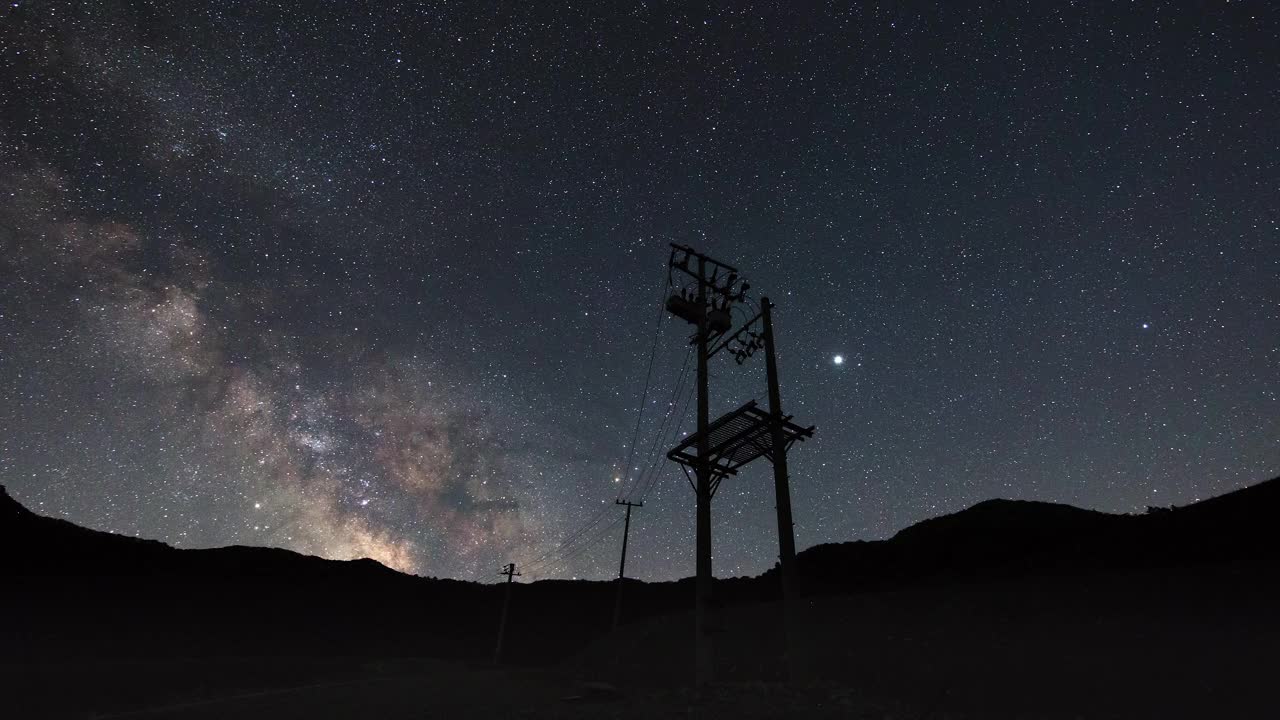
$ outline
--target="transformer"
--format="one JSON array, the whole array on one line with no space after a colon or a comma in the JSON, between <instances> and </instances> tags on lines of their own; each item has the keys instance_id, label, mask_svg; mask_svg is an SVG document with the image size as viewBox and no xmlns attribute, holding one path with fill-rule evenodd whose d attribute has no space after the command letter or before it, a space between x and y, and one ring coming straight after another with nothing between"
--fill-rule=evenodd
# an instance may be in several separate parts
<instances>
[{"instance_id":1,"label":"transformer","mask_svg":"<svg viewBox=\"0 0 1280 720\"><path fill-rule=\"evenodd\" d=\"M727 332L732 324L730 314L727 309L712 309L707 313L704 306L700 306L696 299L689 299L678 294L673 294L666 303L667 310L678 317L693 325L698 325L705 311L708 333L715 334Z\"/></svg>"}]
</instances>

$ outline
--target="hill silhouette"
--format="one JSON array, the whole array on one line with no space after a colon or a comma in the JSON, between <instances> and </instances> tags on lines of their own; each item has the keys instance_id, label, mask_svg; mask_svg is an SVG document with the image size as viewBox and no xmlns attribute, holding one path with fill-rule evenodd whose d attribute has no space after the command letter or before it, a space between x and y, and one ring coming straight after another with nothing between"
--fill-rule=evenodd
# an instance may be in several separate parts
<instances>
[{"instance_id":1,"label":"hill silhouette","mask_svg":"<svg viewBox=\"0 0 1280 720\"><path fill-rule=\"evenodd\" d=\"M1067 658L1097 651L1082 638L1095 638L1112 657L1166 667L1126 645L1118 651L1104 640L1141 627L1149 639L1136 644L1181 660L1188 651L1214 654L1239 678L1248 678L1255 646L1227 632L1227 646L1189 642L1203 618L1275 637L1273 547L1280 504L1280 478L1184 507L1121 516L1044 502L993 500L910 526L888 539L819 545L800 552L797 564L813 675L834 682L856 668L859 683L887 694L911 693L919 667L952 664L951 675L967 678L967 654L988 642L971 635L977 627L1030 655L1071 648ZM31 675L22 682L37 690L53 682L39 667L91 667L100 675L102 661L202 658L246 668L246 658L293 658L275 672L303 672L305 658L438 658L463 662L484 661L492 652L502 587L405 575L370 560L333 561L273 548L176 549L159 542L96 531L30 512L0 487L0 610L6 618L0 659ZM613 582L542 581L515 586L506 660L521 666L559 664L593 670L608 666L661 685L680 682L685 675L693 585L688 579L656 583L628 581L624 628L610 636ZM717 579L714 600L721 610L726 677L779 678L781 639L775 632L778 580L773 569L758 577ZM875 660L847 655L849 647L875 648ZM926 649L901 640L923 635L938 641ZM114 700L122 708L140 700L131 696ZM121 693L119 682L101 692Z\"/></svg>"},{"instance_id":2,"label":"hill silhouette","mask_svg":"<svg viewBox=\"0 0 1280 720\"><path fill-rule=\"evenodd\" d=\"M1280 482L1278 478L1183 507L1153 508L1141 515L1119 515L1042 502L998 499L985 501L956 513L932 518L906 528L887 540L818 545L799 554L800 574L813 589L852 590L926 582L966 581L1054 574L1206 566L1265 566L1273 560L1270 549L1276 541L1275 521L1280 515Z\"/></svg>"},{"instance_id":3,"label":"hill silhouette","mask_svg":"<svg viewBox=\"0 0 1280 720\"><path fill-rule=\"evenodd\" d=\"M333 573L345 574L351 581L368 581L377 576L385 579L402 575L370 559L333 561L278 548L238 546L208 549L180 550L161 542L90 529L64 520L37 515L13 499L4 487L0 487L0 538L6 549L0 555L0 573L30 577L165 577L196 578L216 575L222 577L326 577Z\"/></svg>"},{"instance_id":4,"label":"hill silhouette","mask_svg":"<svg viewBox=\"0 0 1280 720\"><path fill-rule=\"evenodd\" d=\"M926 580L944 577L997 576L1003 573L1041 573L1061 569L1114 569L1210 563L1241 563L1265 560L1280 510L1280 477L1183 507L1153 508L1143 515L1118 515L1047 502L997 499L984 501L958 512L929 519L903 529L888 540L822 544L803 551L798 555L802 578L815 582L835 567L855 585ZM173 576L196 578L212 573L220 576L333 579L340 576L352 582L400 583L412 578L368 559L336 562L277 548L234 546L212 549L179 550L158 541L88 529L60 519L39 516L21 505L0 485L0 538L5 544L0 556L0 573L10 576L51 577L98 576ZM413 578L420 582L451 582Z\"/></svg>"}]
</instances>

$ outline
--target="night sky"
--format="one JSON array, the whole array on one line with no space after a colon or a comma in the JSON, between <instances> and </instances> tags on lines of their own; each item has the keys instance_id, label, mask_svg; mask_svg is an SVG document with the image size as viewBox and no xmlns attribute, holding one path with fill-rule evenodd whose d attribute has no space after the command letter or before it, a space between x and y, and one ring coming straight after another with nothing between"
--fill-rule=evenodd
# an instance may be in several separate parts
<instances>
[{"instance_id":1,"label":"night sky","mask_svg":"<svg viewBox=\"0 0 1280 720\"><path fill-rule=\"evenodd\" d=\"M693 494L676 465L654 459L691 428L686 325L660 312L670 242L686 243L738 267L776 309L784 408L818 433L791 452L797 545L887 537L908 524L992 497L1037 499L1125 513L1189 502L1280 475L1280 26L1268 2L911 4L727 4L714 11L682 4L294 3L127 3L10 2L0 14L0 482L36 512L185 547L267 544L340 559L365 556L416 574L491 581L510 559L534 576L609 578L616 570L623 496L646 502L634 515L627 574L654 581L693 574ZM758 574L777 557L771 473L763 460L723 485L714 503L716 574ZM712 417L765 394L762 356L739 366L723 355L712 364ZM636 431L650 353L653 376Z\"/></svg>"}]
</instances>

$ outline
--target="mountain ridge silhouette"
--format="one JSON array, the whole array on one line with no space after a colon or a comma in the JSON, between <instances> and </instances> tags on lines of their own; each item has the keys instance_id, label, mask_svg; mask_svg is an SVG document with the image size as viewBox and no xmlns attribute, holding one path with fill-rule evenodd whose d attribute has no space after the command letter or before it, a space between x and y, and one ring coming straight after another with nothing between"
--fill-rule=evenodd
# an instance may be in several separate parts
<instances>
[{"instance_id":1,"label":"mountain ridge silhouette","mask_svg":"<svg viewBox=\"0 0 1280 720\"><path fill-rule=\"evenodd\" d=\"M888 539L815 544L797 554L802 575L811 576L812 566L847 563L868 573L887 561L903 564L890 578L901 581L906 570L923 573L961 569L967 563L976 569L1022 558L1025 565L1048 562L1061 566L1083 567L1092 561L1101 567L1148 566L1162 554L1181 553L1169 562L1251 560L1273 537L1266 532L1270 518L1280 517L1280 477L1179 507L1150 509L1146 514L1115 514L1052 502L995 498L982 501L956 512L932 517L903 528ZM69 561L84 574L191 574L201 569L243 573L248 576L287 572L313 573L345 568L366 580L374 576L428 579L399 572L372 559L332 560L275 547L236 545L211 548L176 548L161 541L90 529L66 520L40 515L21 504L0 484L0 535L8 549L0 553L0 573L67 576Z\"/></svg>"},{"instance_id":2,"label":"mountain ridge silhouette","mask_svg":"<svg viewBox=\"0 0 1280 720\"><path fill-rule=\"evenodd\" d=\"M1220 716L1223 703L1254 709L1267 706L1265 668L1280 631L1274 616L1280 588L1271 553L1280 503L1280 478L1186 506L1124 516L1036 501L992 500L912 525L887 539L816 545L797 557L800 648L815 678L897 698L917 698L922 686L984 711L994 702L1008 707L1070 696L1083 709L1096 699L1119 698L1140 712L1153 696L1164 709L1193 709L1192 716ZM369 560L327 560L282 549L241 546L192 550L87 528L32 512L0 490L0 628L0 665L17 668L32 704L82 709L109 697L120 708L144 706L160 693L177 699L201 694L207 682L237 687L358 671L363 665L435 659L464 667L491 663L504 586L406 575ZM664 688L684 682L691 673L693 579L660 582L626 581L622 627L611 630L616 582L549 580L513 584L503 663L594 675L606 668ZM715 579L713 600L726 677L752 681L780 677L782 650L778 604L780 585L775 567L759 576ZM69 681L93 689L83 700L64 691ZM130 675L134 667L146 667L154 680L141 681ZM1173 686L1190 698L1168 696Z\"/></svg>"}]
</instances>

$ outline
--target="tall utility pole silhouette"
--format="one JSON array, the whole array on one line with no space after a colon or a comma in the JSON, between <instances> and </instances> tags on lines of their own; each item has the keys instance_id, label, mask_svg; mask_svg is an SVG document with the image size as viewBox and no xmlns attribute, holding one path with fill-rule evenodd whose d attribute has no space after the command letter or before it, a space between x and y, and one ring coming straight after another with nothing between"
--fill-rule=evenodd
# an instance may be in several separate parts
<instances>
[{"instance_id":1,"label":"tall utility pole silhouette","mask_svg":"<svg viewBox=\"0 0 1280 720\"><path fill-rule=\"evenodd\" d=\"M517 572L515 563L510 563L498 573L507 577L506 585L497 641L493 661L495 665L499 663L501 659L511 597L513 578L522 574Z\"/></svg>"},{"instance_id":2,"label":"tall utility pole silhouette","mask_svg":"<svg viewBox=\"0 0 1280 720\"><path fill-rule=\"evenodd\" d=\"M739 281L737 269L683 246L673 244L669 267L696 280L696 291L683 290L669 298L666 309L697 328L693 340L698 352L698 419L696 432L667 453L668 458L680 464L687 474L690 467L695 474L696 518L695 682L701 685L713 680L713 658L710 631L712 571L710 502L721 481L757 457L766 457L774 463L781 556L780 561L784 566L784 599L789 601L791 576L795 553L785 455L790 445L813 435L814 428L798 426L781 413L772 330L771 303L763 298L761 312L725 338L733 326L732 311L737 303L745 302L749 285ZM761 411L754 400L710 423L709 413L708 360L721 350L730 348L740 365L763 345L767 348L770 412ZM758 320L764 323L764 337L753 329Z\"/></svg>"},{"instance_id":3,"label":"tall utility pole silhouette","mask_svg":"<svg viewBox=\"0 0 1280 720\"><path fill-rule=\"evenodd\" d=\"M620 622L625 572L626 557L629 533L630 518L632 509L638 507L643 507L643 501L636 503L619 499L614 503L626 506L626 510L624 526L624 535L622 545L615 608L613 619L613 628L617 628Z\"/></svg>"},{"instance_id":4,"label":"tall utility pole silhouette","mask_svg":"<svg viewBox=\"0 0 1280 720\"><path fill-rule=\"evenodd\" d=\"M701 686L713 679L713 652L710 634L710 620L712 587L711 502L715 487L712 469L710 437L708 364L711 342L731 328L731 308L733 303L743 300L748 286L744 283L735 291L738 275L736 269L686 247L673 244L669 267L695 279L696 287L691 298L687 292L671 296L666 309L697 327L693 340L697 353L697 409L696 456L692 461L696 482L694 486L696 501L695 682ZM689 267L692 260L696 269Z\"/></svg>"},{"instance_id":5,"label":"tall utility pole silhouette","mask_svg":"<svg viewBox=\"0 0 1280 720\"><path fill-rule=\"evenodd\" d=\"M766 364L769 404L770 451L768 457L773 465L779 545L779 558L783 603L783 629L786 665L790 675L795 673L794 638L797 613L794 582L795 545L786 451L785 420L782 413L772 318L773 305L767 297L761 297L761 314L766 355Z\"/></svg>"},{"instance_id":6,"label":"tall utility pole silhouette","mask_svg":"<svg viewBox=\"0 0 1280 720\"><path fill-rule=\"evenodd\" d=\"M695 466L696 488L696 581L695 632L695 683L703 686L714 678L714 658L710 624L713 574L712 563L711 512L712 480L709 468L709 439L707 429L709 425L708 310L706 303L707 282L705 278L706 257L697 255L698 277L697 305L702 310L697 317L697 462Z\"/></svg>"},{"instance_id":7,"label":"tall utility pole silhouette","mask_svg":"<svg viewBox=\"0 0 1280 720\"><path fill-rule=\"evenodd\" d=\"M784 435L784 417L782 413L771 310L773 305L766 296L761 299L769 400L771 447L769 456L774 468L774 472L780 552L780 562L786 588L794 578L795 546Z\"/></svg>"}]
</instances>

